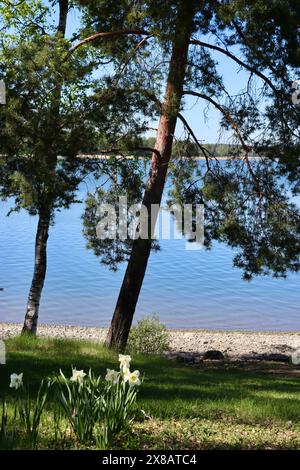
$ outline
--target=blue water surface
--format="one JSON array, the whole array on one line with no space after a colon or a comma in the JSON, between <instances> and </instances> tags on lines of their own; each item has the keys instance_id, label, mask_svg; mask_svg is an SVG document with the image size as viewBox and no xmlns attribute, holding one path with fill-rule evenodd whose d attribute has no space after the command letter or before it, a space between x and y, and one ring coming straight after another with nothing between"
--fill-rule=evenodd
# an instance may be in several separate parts
<instances>
[{"instance_id":1,"label":"blue water surface","mask_svg":"<svg viewBox=\"0 0 300 470\"><path fill-rule=\"evenodd\" d=\"M300 274L292 274L286 279L274 279L270 277L259 277L249 283L241 280L242 272L232 266L232 249L216 243L211 251L186 251L184 240L161 240L161 252L151 254L145 279L137 307L136 318L155 311L168 327L179 328L236 329L263 330L300 330L299 314L300 296ZM51 228L48 249L48 271L40 309L40 322L45 323L94 326L108 326L111 318L124 273L125 265L116 273L110 271L85 247L86 243L83 237L81 216L83 208L82 204L75 204L68 210L57 214L55 225ZM23 320L27 296L33 269L34 243L37 220L23 211L6 218L10 203L0 202L0 287L5 290L0 291L0 322L19 322Z\"/></svg>"}]
</instances>

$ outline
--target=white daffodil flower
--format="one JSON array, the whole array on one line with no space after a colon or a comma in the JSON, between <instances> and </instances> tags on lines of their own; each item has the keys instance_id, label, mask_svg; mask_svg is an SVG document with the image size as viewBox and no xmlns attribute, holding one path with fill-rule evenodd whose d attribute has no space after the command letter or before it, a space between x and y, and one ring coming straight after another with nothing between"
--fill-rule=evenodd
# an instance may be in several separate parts
<instances>
[{"instance_id":1,"label":"white daffodil flower","mask_svg":"<svg viewBox=\"0 0 300 470\"><path fill-rule=\"evenodd\" d=\"M124 375L124 381L127 382L128 382L129 386L139 386L141 383L140 376L140 372L137 370L136 370L133 372L128 371L128 373Z\"/></svg>"},{"instance_id":2,"label":"white daffodil flower","mask_svg":"<svg viewBox=\"0 0 300 470\"><path fill-rule=\"evenodd\" d=\"M14 373L10 375L10 388L15 388L16 390L23 385L23 373L18 374Z\"/></svg>"},{"instance_id":3,"label":"white daffodil flower","mask_svg":"<svg viewBox=\"0 0 300 470\"><path fill-rule=\"evenodd\" d=\"M125 374L129 371L130 365L131 357L132 356L128 355L119 354L119 356L120 368L124 375Z\"/></svg>"},{"instance_id":4,"label":"white daffodil flower","mask_svg":"<svg viewBox=\"0 0 300 470\"><path fill-rule=\"evenodd\" d=\"M72 373L73 373L72 377L69 379L73 382L81 384L83 383L83 380L86 375L83 370L80 370L72 369Z\"/></svg>"},{"instance_id":5,"label":"white daffodil flower","mask_svg":"<svg viewBox=\"0 0 300 470\"><path fill-rule=\"evenodd\" d=\"M107 382L111 382L113 384L117 384L117 383L119 379L120 373L116 371L111 369L107 369L107 373L105 377L105 379Z\"/></svg>"},{"instance_id":6,"label":"white daffodil flower","mask_svg":"<svg viewBox=\"0 0 300 470\"><path fill-rule=\"evenodd\" d=\"M131 373L129 369L128 369L124 371L122 375L123 376L123 380L124 382L128 382L129 378L129 377Z\"/></svg>"}]
</instances>

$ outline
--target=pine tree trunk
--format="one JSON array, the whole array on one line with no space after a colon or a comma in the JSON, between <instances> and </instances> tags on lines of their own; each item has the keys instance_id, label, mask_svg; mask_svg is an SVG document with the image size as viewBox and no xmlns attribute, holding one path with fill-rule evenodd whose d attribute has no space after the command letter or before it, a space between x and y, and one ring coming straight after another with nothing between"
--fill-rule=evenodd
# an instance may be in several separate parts
<instances>
[{"instance_id":1,"label":"pine tree trunk","mask_svg":"<svg viewBox=\"0 0 300 470\"><path fill-rule=\"evenodd\" d=\"M143 205L147 206L150 228L151 204L160 204L164 188L168 166L171 157L173 140L176 124L181 102L187 61L188 49L193 26L194 1L181 0L179 4L178 17L176 29L174 36L172 56L170 63L165 95L157 133L155 148L156 152L152 154L151 166L148 180L143 200ZM126 346L136 306L143 281L151 249L151 239L149 236L148 240L138 239L134 241L132 251L120 291L110 328L106 341L108 346L123 350ZM150 231L149 227L148 236Z\"/></svg>"},{"instance_id":2,"label":"pine tree trunk","mask_svg":"<svg viewBox=\"0 0 300 470\"><path fill-rule=\"evenodd\" d=\"M26 313L22 333L36 334L40 301L45 279L47 266L47 242L49 233L50 219L50 211L46 211L45 213L39 215L38 225L37 229L35 245L35 257L34 272L31 287L29 293Z\"/></svg>"}]
</instances>

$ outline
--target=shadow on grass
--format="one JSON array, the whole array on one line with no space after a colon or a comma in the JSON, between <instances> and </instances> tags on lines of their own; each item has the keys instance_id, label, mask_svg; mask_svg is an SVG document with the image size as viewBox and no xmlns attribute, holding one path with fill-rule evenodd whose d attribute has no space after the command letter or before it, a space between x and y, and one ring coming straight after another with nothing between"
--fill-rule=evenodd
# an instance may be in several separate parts
<instances>
[{"instance_id":1,"label":"shadow on grass","mask_svg":"<svg viewBox=\"0 0 300 470\"><path fill-rule=\"evenodd\" d=\"M276 376L234 369L214 368L194 368L156 357L134 356L132 361L134 369L138 369L146 376L139 395L139 406L151 415L162 418L178 416L185 417L209 417L229 415L241 420L300 420L300 392L299 380L293 377ZM109 350L102 345L85 341L20 338L15 338L7 341L7 366L0 366L0 392L12 397L13 391L9 389L9 379L11 372L24 373L24 381L30 383L30 390L33 396L37 389L41 379L62 369L67 376L71 374L71 366L86 370L92 368L94 372L104 376L107 368L118 368L118 357L116 352Z\"/></svg>"}]
</instances>

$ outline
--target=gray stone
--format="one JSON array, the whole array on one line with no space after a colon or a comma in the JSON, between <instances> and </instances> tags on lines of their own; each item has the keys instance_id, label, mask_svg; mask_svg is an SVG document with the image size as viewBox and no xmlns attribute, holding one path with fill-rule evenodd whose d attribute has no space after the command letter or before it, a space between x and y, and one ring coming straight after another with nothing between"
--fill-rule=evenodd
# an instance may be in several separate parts
<instances>
[{"instance_id":1,"label":"gray stone","mask_svg":"<svg viewBox=\"0 0 300 470\"><path fill-rule=\"evenodd\" d=\"M220 351L216 350L209 350L204 353L203 358L205 360L224 360L225 358L224 354Z\"/></svg>"},{"instance_id":2,"label":"gray stone","mask_svg":"<svg viewBox=\"0 0 300 470\"><path fill-rule=\"evenodd\" d=\"M256 357L254 358L256 359L264 361L284 362L289 362L290 360L290 356L285 354L277 353L271 353L269 354L265 354L259 355Z\"/></svg>"}]
</instances>

